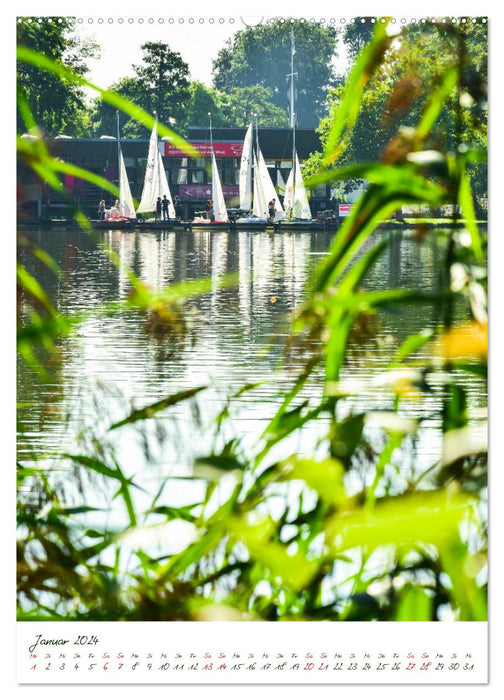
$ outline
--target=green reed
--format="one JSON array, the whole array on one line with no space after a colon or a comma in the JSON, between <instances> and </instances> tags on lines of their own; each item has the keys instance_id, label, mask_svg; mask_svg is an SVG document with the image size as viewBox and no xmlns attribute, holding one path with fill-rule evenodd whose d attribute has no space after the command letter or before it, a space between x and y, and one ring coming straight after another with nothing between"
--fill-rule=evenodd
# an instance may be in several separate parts
<instances>
[{"instance_id":1,"label":"green reed","mask_svg":"<svg viewBox=\"0 0 504 700\"><path fill-rule=\"evenodd\" d=\"M141 432L155 416L170 416L171 406L192 401L205 387L182 391L126 412L92 440L87 453L66 452L53 456L54 463L73 467L75 475L93 472L111 490L110 505L126 514L122 526L92 526L85 518L99 510L88 504L70 507L43 466L18 464L18 614L20 619L191 620L438 620L445 614L461 620L486 620L486 446L472 437L465 393L453 369L486 377L486 317L485 242L476 224L466 163L483 156L469 149L433 154L426 144L448 94L457 89L463 65L448 71L440 84L433 87L406 150L397 162L362 164L338 168L334 165L352 133L367 80L379 66L391 40L381 23L354 67L323 155L324 169L311 179L310 186L352 176L367 179L369 187L335 235L327 256L311 278L306 299L293 317L285 355L302 358L303 364L254 448L244 446L238 435L225 439L235 402L257 391L258 385L247 385L227 402L215 422L215 449L195 460L190 478L204 483L204 493L197 502L178 507L169 506L164 482L150 497L150 506L139 511L134 496L141 487L120 468L110 437L135 424ZM440 206L446 203L459 205L467 222L467 242L461 245L451 233L447 248L445 286L437 296L413 289L366 290L362 285L387 243L368 244L378 225L405 204ZM351 334L380 310L413 302L420 307L434 301L447 311L438 329L413 334L390 353L389 368L380 379L394 409L354 413L341 403L363 389L346 386L343 375ZM20 266L18 281L30 312L19 331L20 353L45 371L41 344L48 353L61 333L70 332L83 320L60 314L39 284ZM433 391L442 396L443 451L438 460L423 471L394 482L402 455L414 448L423 419L410 419L407 404L413 400L421 407ZM159 290L148 290L129 272L133 293L126 302L165 321L165 332L184 329L185 300L208 289L207 281ZM54 162L40 138L29 148L22 143L19 155L53 187L59 187L58 172L70 172L72 166ZM327 426L314 455L278 454L277 448L311 422L322 418ZM174 555L163 550L164 528L183 522L192 532L191 542ZM19 57L67 79L78 79L66 69L21 47ZM468 319L463 328L453 325L449 308L458 295L467 301ZM136 108L109 91L99 91L103 98L137 117ZM315 377L321 390L307 400L301 391ZM370 424L380 431L381 441L372 445L367 437ZM104 306L103 314L122 313L125 303ZM273 511L268 507L273 498L284 506ZM143 114L147 126L153 117ZM29 122L29 107L22 105Z\"/></svg>"}]
</instances>

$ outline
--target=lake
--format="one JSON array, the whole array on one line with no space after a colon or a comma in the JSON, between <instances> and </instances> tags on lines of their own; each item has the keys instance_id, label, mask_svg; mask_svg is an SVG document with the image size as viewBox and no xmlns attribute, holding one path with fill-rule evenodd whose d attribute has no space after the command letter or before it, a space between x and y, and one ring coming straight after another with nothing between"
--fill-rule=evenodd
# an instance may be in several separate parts
<instances>
[{"instance_id":1,"label":"lake","mask_svg":"<svg viewBox=\"0 0 504 700\"><path fill-rule=\"evenodd\" d=\"M18 368L18 456L25 464L36 458L51 466L53 452L83 453L97 444L113 451L125 472L149 489L163 476L190 474L194 458L210 453L214 444L238 437L246 444L254 444L280 401L280 392L291 384L300 365L295 355L283 364L285 343L289 333L289 315L302 303L311 272L327 252L333 232L160 232L102 231L95 243L81 230L37 230L26 233L58 263L63 273L59 278L44 265L28 259L24 248L19 253L62 313L84 315L72 335L59 340L50 382L43 382L21 361ZM393 407L393 397L376 381L389 362L393 351L409 334L437 326L442 320L440 306L433 303L395 306L363 321L353 333L343 379L361 387L359 394L340 403L340 411L379 410ZM400 231L375 233L374 240L385 235L390 244L365 281L366 289L409 288L431 292L439 290L447 238L440 230L420 239L411 228ZM141 313L131 310L112 315L98 313L104 303L127 298L131 290L127 268L152 289L190 280L211 279L210 291L190 301L190 327L181 335L166 334L150 327ZM425 468L439 458L441 443L439 416L442 394L434 392L419 404L412 402L405 407L406 415L423 420L417 439L415 465L403 463L404 469ZM140 408L184 389L207 386L192 402L183 402L157 415L154 420L107 433L107 427L126 416L132 408ZM317 442L324 431L324 421L316 421L281 448L301 453L317 450ZM467 374L461 380L467 392L470 411L486 405L486 382ZM228 399L245 384L257 382L261 385L236 400L216 439L214 421ZM302 390L307 399L323 391L319 374ZM463 320L468 312L462 300L454 306L455 320ZM109 245L122 263L118 269L104 251ZM223 287L220 283L229 272L236 275L235 284ZM172 501L182 503L187 496L182 485Z\"/></svg>"}]
</instances>

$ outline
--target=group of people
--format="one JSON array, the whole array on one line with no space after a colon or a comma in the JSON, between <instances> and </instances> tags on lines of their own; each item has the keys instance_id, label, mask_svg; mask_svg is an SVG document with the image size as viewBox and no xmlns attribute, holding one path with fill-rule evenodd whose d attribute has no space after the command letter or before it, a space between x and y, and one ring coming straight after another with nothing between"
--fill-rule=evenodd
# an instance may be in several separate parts
<instances>
[{"instance_id":1,"label":"group of people","mask_svg":"<svg viewBox=\"0 0 504 700\"><path fill-rule=\"evenodd\" d=\"M98 211L98 220L103 221L111 219L119 219L121 215L120 210L120 201L116 198L114 205L109 209L106 208L106 203L104 199L99 202Z\"/></svg>"},{"instance_id":2,"label":"group of people","mask_svg":"<svg viewBox=\"0 0 504 700\"><path fill-rule=\"evenodd\" d=\"M165 194L162 199L159 197L157 198L156 207L156 220L162 220L166 221L170 219L169 210L169 206L170 202ZM175 198L173 205L175 213L175 217L179 222L182 218L183 214L183 206L179 196L177 195Z\"/></svg>"},{"instance_id":3,"label":"group of people","mask_svg":"<svg viewBox=\"0 0 504 700\"><path fill-rule=\"evenodd\" d=\"M215 216L213 204L213 200L209 198L206 202L206 207L204 212L197 212L193 220L195 223L214 222L215 220Z\"/></svg>"},{"instance_id":4,"label":"group of people","mask_svg":"<svg viewBox=\"0 0 504 700\"><path fill-rule=\"evenodd\" d=\"M120 206L120 201L116 198L114 205L109 209L106 208L106 203L104 199L101 199L98 206L98 220L103 221L111 219L118 219L121 217ZM169 200L165 194L162 200L161 197L157 197L156 208L156 220L169 220ZM180 221L183 216L183 206L180 197L177 195L174 202L175 218Z\"/></svg>"}]
</instances>

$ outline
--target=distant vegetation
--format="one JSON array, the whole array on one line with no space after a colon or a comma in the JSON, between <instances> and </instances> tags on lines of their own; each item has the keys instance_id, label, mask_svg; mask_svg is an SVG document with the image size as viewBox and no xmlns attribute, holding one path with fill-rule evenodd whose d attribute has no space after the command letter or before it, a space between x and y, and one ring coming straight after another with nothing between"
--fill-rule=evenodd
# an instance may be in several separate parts
<instances>
[{"instance_id":1,"label":"distant vegetation","mask_svg":"<svg viewBox=\"0 0 504 700\"><path fill-rule=\"evenodd\" d=\"M196 459L192 476L206 484L201 499L175 508L165 499L164 485L149 495L150 503L140 510L135 504L136 480L127 477L110 440L127 425L147 426L154 416L169 416L172 405L191 401L205 386L159 398L153 405L124 409L124 417L70 452L50 456L54 468L64 467L78 486L85 475L94 475L111 494L110 507L122 513L125 526L94 527L85 521L95 506L86 499L71 507L39 455L18 464L18 615L20 619L111 620L200 620L217 619L292 620L485 620L487 616L487 445L473 435L474 423L485 419L471 413L460 377L467 372L485 382L487 369L486 236L477 228L469 170L486 162L484 69L477 61L484 56L483 43L474 55L462 23L449 27L449 41L441 58L451 58L442 70L421 72L421 95L415 90L387 95L384 129L394 129L374 160L344 159L356 146L366 109L367 89L380 93L384 68L396 45L380 21L360 51L343 90L332 93L333 108L324 128L324 146L309 184L358 178L370 185L334 237L330 249L308 284L305 300L292 319L286 351L299 368L288 387L281 390L281 403L255 446L246 446L228 421L237 397L230 397L214 427L215 450ZM434 296L421 289L365 289L362 283L389 241L370 238L377 225L406 203L436 209L449 203L467 221L464 232L417 231L421 242L431 235L444 237L444 258L440 265L441 291ZM439 326L411 336L390 351L380 385L390 400L390 411L351 411L349 400L362 389L342 382L350 335L379 311L415 301L419 309L435 301L441 310ZM19 353L44 382L55 368L57 338L79 326L83 319L65 316L25 268L19 264ZM207 280L159 290L148 289L129 271L130 292L126 301L105 305L101 313L112 316L134 307L161 321L165 333L185 333L185 300L209 290ZM47 152L38 126L45 112L26 86L20 94L21 131L31 130L34 142L19 141L19 156L55 188L61 167ZM401 470L406 455L416 465L418 435L424 420L440 421L443 449L427 468ZM302 457L288 449L289 439L320 418L327 427L314 454ZM180 523L192 532L191 542L172 555L154 544L165 527ZM73 100L78 94L79 79L61 67L58 60L43 63L51 83L59 76ZM426 33L443 36L446 27L435 24L408 38L419 59ZM111 92L101 95L134 119L136 106ZM443 118L453 110L457 116L449 138L441 139ZM454 301L464 304L468 316L462 325L454 324ZM480 139L472 138L466 109L481 122ZM307 399L301 392L310 378L315 378L321 391ZM28 72L34 55L20 49L19 60ZM31 250L41 264L51 266L51 260L35 245ZM430 395L440 398L441 412L433 416ZM257 386L245 385L238 396L257 391ZM411 401L423 418L411 419ZM369 137L370 148L376 148L377 129ZM370 424L381 439L369 440ZM80 225L94 235L83 216ZM138 113L147 127L153 120ZM407 132L400 128L407 114Z\"/></svg>"}]
</instances>

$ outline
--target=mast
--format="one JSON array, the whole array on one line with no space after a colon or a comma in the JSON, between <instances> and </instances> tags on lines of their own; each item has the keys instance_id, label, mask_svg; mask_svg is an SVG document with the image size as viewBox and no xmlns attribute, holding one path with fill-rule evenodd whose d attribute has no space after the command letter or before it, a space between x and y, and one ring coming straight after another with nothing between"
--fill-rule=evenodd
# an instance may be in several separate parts
<instances>
[{"instance_id":1,"label":"mast","mask_svg":"<svg viewBox=\"0 0 504 700\"><path fill-rule=\"evenodd\" d=\"M294 59L295 51L294 30L292 25L291 27L291 71L288 77L290 77L290 126L292 130L292 171L293 175L292 192L293 204L290 217L292 217L295 199L296 177L296 122L295 101L295 93L294 80L297 75L294 71Z\"/></svg>"},{"instance_id":2,"label":"mast","mask_svg":"<svg viewBox=\"0 0 504 700\"><path fill-rule=\"evenodd\" d=\"M117 139L117 158L118 180L118 185L119 187L120 173L120 139L119 116L119 110L116 110L116 117Z\"/></svg>"},{"instance_id":3,"label":"mast","mask_svg":"<svg viewBox=\"0 0 504 700\"><path fill-rule=\"evenodd\" d=\"M290 125L292 129L293 149L292 151L293 155L293 163L294 165L295 147L295 135L296 123L295 102L295 95L294 80L296 75L298 75L294 73L294 59L295 49L294 34L293 27L291 27L291 71L290 76L291 80L290 89Z\"/></svg>"},{"instance_id":4,"label":"mast","mask_svg":"<svg viewBox=\"0 0 504 700\"><path fill-rule=\"evenodd\" d=\"M216 222L229 222L227 210L221 185L214 151L213 142L211 112L208 112L210 127L210 143L212 159L212 194L214 218Z\"/></svg>"}]
</instances>

